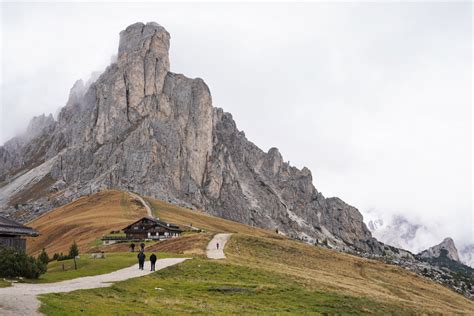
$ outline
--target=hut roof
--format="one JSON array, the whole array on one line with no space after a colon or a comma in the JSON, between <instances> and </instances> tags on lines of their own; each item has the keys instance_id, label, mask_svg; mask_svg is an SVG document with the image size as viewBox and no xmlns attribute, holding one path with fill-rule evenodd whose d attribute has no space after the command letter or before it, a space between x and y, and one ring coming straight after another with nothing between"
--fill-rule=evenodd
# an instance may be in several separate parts
<instances>
[{"instance_id":1,"label":"hut roof","mask_svg":"<svg viewBox=\"0 0 474 316\"><path fill-rule=\"evenodd\" d=\"M146 216L134 222L123 229L124 230L130 229L132 226L140 222L145 219L150 221L154 223L156 226L160 226L165 227L170 230L178 231L182 231L181 230L178 225L167 223L156 218L150 217L151 216Z\"/></svg>"},{"instance_id":2,"label":"hut roof","mask_svg":"<svg viewBox=\"0 0 474 316\"><path fill-rule=\"evenodd\" d=\"M0 234L4 235L21 236L32 236L36 237L40 234L35 230L29 227L23 225L19 223L1 216L0 217Z\"/></svg>"}]
</instances>

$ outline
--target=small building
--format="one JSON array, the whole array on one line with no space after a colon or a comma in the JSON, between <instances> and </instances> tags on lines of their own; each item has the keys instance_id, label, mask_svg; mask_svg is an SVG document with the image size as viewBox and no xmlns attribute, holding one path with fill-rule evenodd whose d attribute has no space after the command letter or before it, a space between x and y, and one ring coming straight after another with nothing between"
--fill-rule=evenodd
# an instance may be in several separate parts
<instances>
[{"instance_id":1,"label":"small building","mask_svg":"<svg viewBox=\"0 0 474 316\"><path fill-rule=\"evenodd\" d=\"M173 224L167 223L158 219L150 217L143 217L143 218L131 224L123 229L127 239L141 239L139 240L148 239L153 239L157 240L162 239L166 239L180 236L183 231L181 230L179 226Z\"/></svg>"},{"instance_id":2,"label":"small building","mask_svg":"<svg viewBox=\"0 0 474 316\"><path fill-rule=\"evenodd\" d=\"M31 228L23 225L12 220L0 216L0 246L11 247L19 250L26 251L26 241L25 237L34 237L39 236L38 232Z\"/></svg>"}]
</instances>

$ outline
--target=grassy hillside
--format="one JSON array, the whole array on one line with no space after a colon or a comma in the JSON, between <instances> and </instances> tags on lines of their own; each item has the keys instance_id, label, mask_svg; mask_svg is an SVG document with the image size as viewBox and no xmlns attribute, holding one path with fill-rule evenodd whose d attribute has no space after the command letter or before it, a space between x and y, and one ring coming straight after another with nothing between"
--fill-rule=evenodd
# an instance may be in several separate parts
<instances>
[{"instance_id":1,"label":"grassy hillside","mask_svg":"<svg viewBox=\"0 0 474 316\"><path fill-rule=\"evenodd\" d=\"M336 293L315 291L303 286L291 277L279 273L222 262L194 259L141 278L117 283L110 288L79 291L66 294L52 294L40 297L43 304L41 311L47 315L172 315L198 314L202 315L261 314L292 314L296 315L328 313L333 314L362 314L366 313L404 315L411 315L414 311L399 304L381 303L366 297L340 295Z\"/></svg>"},{"instance_id":2,"label":"grassy hillside","mask_svg":"<svg viewBox=\"0 0 474 316\"><path fill-rule=\"evenodd\" d=\"M453 313L474 312L474 302L470 301L462 296L430 280L418 276L400 267L333 251L290 240L278 240L253 236L235 235L228 244L226 253L229 262L242 266L262 269L266 271L281 273L292 278L306 288L316 291L336 293L343 295L369 298L377 302L390 305L399 305L418 312Z\"/></svg>"},{"instance_id":3,"label":"grassy hillside","mask_svg":"<svg viewBox=\"0 0 474 316\"><path fill-rule=\"evenodd\" d=\"M30 254L38 254L42 248L46 248L51 257L54 253L67 253L72 243L75 239L81 252L87 252L98 245L94 242L100 237L109 233L113 230L119 230L141 217L146 216L146 212L145 208L126 193L112 190L98 193L90 196L86 196L62 207L53 210L27 224L41 233L39 237L29 239L27 245L27 252Z\"/></svg>"},{"instance_id":4,"label":"grassy hillside","mask_svg":"<svg viewBox=\"0 0 474 316\"><path fill-rule=\"evenodd\" d=\"M162 242L147 244L146 252L151 250L183 254L194 257L194 259L148 276L117 283L110 288L80 291L42 296L42 311L48 315L78 314L86 315L132 314L136 315L197 313L202 314L254 313L263 314L274 313L294 314L315 313L394 314L398 315L419 313L474 314L474 303L442 286L398 267L313 246L286 238L271 232L210 216L200 212L171 205L158 200L148 199L154 213L164 220L182 225L191 225L204 229L204 233L187 233L181 237ZM124 195L115 190L84 198L78 205L104 205L95 212L110 212L107 203L114 205L128 204L128 208L121 206L117 212L123 214L125 210L143 211L130 200L124 204ZM228 259L221 261L205 260L204 249L215 232L234 232L225 250ZM102 230L89 234L87 229L75 229L67 239L83 240L87 234L89 242L111 230L105 215L95 214L96 218L101 218L105 223L91 223L89 219L80 222L89 227L102 226ZM128 244L101 247L108 251L128 251ZM54 235L48 239L55 243L60 236ZM82 212L83 208L76 208L76 212Z\"/></svg>"},{"instance_id":5,"label":"grassy hillside","mask_svg":"<svg viewBox=\"0 0 474 316\"><path fill-rule=\"evenodd\" d=\"M151 206L153 214L163 220L181 225L188 225L192 224L192 226L212 232L222 232L239 233L265 237L266 236L278 236L276 233L266 230L254 227L251 227L240 223L216 217L209 215L198 210L192 210L167 203L156 199L146 198L146 200Z\"/></svg>"}]
</instances>

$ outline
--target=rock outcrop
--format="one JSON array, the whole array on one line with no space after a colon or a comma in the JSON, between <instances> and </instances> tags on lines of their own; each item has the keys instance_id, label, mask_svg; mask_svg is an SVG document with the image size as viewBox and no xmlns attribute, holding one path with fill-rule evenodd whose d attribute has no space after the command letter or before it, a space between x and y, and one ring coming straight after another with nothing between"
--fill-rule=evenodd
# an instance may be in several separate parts
<instances>
[{"instance_id":1,"label":"rock outcrop","mask_svg":"<svg viewBox=\"0 0 474 316\"><path fill-rule=\"evenodd\" d=\"M2 208L12 214L30 214L31 204L41 211L104 188L118 188L204 210L218 216L251 225L278 230L294 237L313 242L324 242L339 248L347 247L377 253L381 251L381 246L371 235L357 209L336 198L326 198L314 188L311 172L306 168L300 170L286 163L276 147L264 152L246 138L243 132L239 131L231 115L212 105L211 93L202 79L192 79L170 72L168 52L170 45L170 35L163 27L155 23L135 23L121 32L117 59L92 83L77 82L71 90L69 99L54 123L48 118L34 121L30 139L12 140L0 148L0 178L3 182L0 192ZM31 186L50 194L31 196ZM11 201L17 201L14 208Z\"/></svg>"},{"instance_id":2,"label":"rock outcrop","mask_svg":"<svg viewBox=\"0 0 474 316\"><path fill-rule=\"evenodd\" d=\"M461 263L459 256L458 251L454 243L453 239L448 237L444 239L441 243L421 252L419 256L423 258L435 258L440 257L442 251L446 251L446 256L452 260L456 261L460 263Z\"/></svg>"}]
</instances>

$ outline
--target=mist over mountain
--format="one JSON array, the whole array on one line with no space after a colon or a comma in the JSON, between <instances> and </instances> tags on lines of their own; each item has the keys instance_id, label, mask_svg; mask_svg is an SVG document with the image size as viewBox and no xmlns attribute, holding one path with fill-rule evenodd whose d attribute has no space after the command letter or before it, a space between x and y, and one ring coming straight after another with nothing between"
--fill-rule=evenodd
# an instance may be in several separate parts
<instances>
[{"instance_id":1,"label":"mist over mountain","mask_svg":"<svg viewBox=\"0 0 474 316\"><path fill-rule=\"evenodd\" d=\"M439 243L439 239L440 232L435 229L431 229L421 224L415 224L401 215L395 216L387 220L373 218L375 212L369 212L369 214L365 219L367 226L375 238L389 245L408 250L414 253L421 253L426 251L435 257L439 256L439 252L438 248L443 247L447 249L453 249L453 255L448 257L454 260L461 262L469 266L474 267L474 244L462 242L458 244L450 237L443 238L445 242ZM428 250L436 246L436 248L431 251Z\"/></svg>"}]
</instances>

